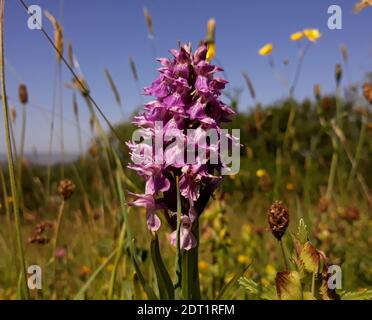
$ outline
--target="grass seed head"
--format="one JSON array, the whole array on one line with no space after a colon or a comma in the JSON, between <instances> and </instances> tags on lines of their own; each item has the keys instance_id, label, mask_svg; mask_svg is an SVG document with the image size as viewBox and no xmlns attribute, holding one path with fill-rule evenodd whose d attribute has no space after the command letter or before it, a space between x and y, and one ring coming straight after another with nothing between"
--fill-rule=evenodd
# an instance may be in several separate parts
<instances>
[{"instance_id":1,"label":"grass seed head","mask_svg":"<svg viewBox=\"0 0 372 320\"><path fill-rule=\"evenodd\" d=\"M53 15L47 11L45 11L45 15L49 21L50 21L53 26L54 30L54 44L58 50L57 54L57 58L59 62L61 61L63 54L63 48L64 44L63 35L63 29L61 25Z\"/></svg>"}]
</instances>

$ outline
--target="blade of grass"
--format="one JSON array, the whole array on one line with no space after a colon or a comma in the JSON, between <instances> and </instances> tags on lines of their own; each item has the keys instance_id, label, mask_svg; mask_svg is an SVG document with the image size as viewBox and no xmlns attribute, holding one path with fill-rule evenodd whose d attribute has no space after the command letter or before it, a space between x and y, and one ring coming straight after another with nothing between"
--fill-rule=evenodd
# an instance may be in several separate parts
<instances>
[{"instance_id":1,"label":"blade of grass","mask_svg":"<svg viewBox=\"0 0 372 320\"><path fill-rule=\"evenodd\" d=\"M95 271L83 286L75 296L73 300L83 300L85 292L86 292L92 283L104 268L108 265L110 261L115 255L118 249L115 249Z\"/></svg>"},{"instance_id":2,"label":"blade of grass","mask_svg":"<svg viewBox=\"0 0 372 320\"><path fill-rule=\"evenodd\" d=\"M25 258L23 247L23 243L21 231L21 227L19 207L18 201L19 201L16 184L15 173L12 151L10 132L9 119L9 111L7 99L5 79L4 48L4 0L1 0L0 29L0 58L1 80L2 99L3 111L4 126L5 130L5 135L7 150L7 156L9 171L9 176L11 189L11 193L13 198L13 210L16 229L17 246L19 254L20 262L20 268L22 276L22 285L24 289L25 297L27 299L29 299L29 293L27 283L26 263Z\"/></svg>"},{"instance_id":3,"label":"blade of grass","mask_svg":"<svg viewBox=\"0 0 372 320\"><path fill-rule=\"evenodd\" d=\"M225 285L221 290L216 298L216 300L220 300L227 299L228 295L234 287L238 282L239 279L243 276L246 271L250 266L249 264L246 268L234 275L234 277L227 283Z\"/></svg>"}]
</instances>

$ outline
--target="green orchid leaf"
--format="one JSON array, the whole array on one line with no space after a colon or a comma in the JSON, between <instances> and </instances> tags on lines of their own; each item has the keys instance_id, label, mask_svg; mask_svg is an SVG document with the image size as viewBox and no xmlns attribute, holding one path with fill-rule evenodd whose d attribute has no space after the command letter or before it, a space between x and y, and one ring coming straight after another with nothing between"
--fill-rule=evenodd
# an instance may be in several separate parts
<instances>
[{"instance_id":1,"label":"green orchid leaf","mask_svg":"<svg viewBox=\"0 0 372 320\"><path fill-rule=\"evenodd\" d=\"M161 256L159 245L159 240L156 232L151 241L151 256L155 271L158 285L160 300L174 300L174 290L172 281L168 272Z\"/></svg>"}]
</instances>

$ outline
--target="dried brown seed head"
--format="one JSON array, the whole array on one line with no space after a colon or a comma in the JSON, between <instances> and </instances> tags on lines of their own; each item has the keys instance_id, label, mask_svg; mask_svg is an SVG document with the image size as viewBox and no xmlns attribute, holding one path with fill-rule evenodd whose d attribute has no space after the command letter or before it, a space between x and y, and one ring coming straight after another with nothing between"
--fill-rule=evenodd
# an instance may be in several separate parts
<instances>
[{"instance_id":1,"label":"dried brown seed head","mask_svg":"<svg viewBox=\"0 0 372 320\"><path fill-rule=\"evenodd\" d=\"M26 85L22 83L22 84L19 85L19 98L20 102L24 105L28 103L28 93Z\"/></svg>"},{"instance_id":2,"label":"dried brown seed head","mask_svg":"<svg viewBox=\"0 0 372 320\"><path fill-rule=\"evenodd\" d=\"M274 201L270 208L268 212L268 222L273 235L280 241L285 232L289 224L289 215L288 210L284 205L282 201Z\"/></svg>"},{"instance_id":3,"label":"dried brown seed head","mask_svg":"<svg viewBox=\"0 0 372 320\"><path fill-rule=\"evenodd\" d=\"M259 185L262 190L262 191L267 192L271 191L272 187L272 182L269 174L267 173L265 173L265 174L259 177Z\"/></svg>"},{"instance_id":4,"label":"dried brown seed head","mask_svg":"<svg viewBox=\"0 0 372 320\"><path fill-rule=\"evenodd\" d=\"M329 202L328 198L325 196L321 196L318 203L318 210L323 213L324 212L326 212L328 210Z\"/></svg>"},{"instance_id":5,"label":"dried brown seed head","mask_svg":"<svg viewBox=\"0 0 372 320\"><path fill-rule=\"evenodd\" d=\"M153 37L154 35L154 30L153 25L152 18L147 8L144 8L144 14L149 35Z\"/></svg>"},{"instance_id":6,"label":"dried brown seed head","mask_svg":"<svg viewBox=\"0 0 372 320\"><path fill-rule=\"evenodd\" d=\"M348 53L348 49L345 45L341 45L340 47L341 55L343 59L345 62L346 64L348 61L348 57L349 57Z\"/></svg>"},{"instance_id":7,"label":"dried brown seed head","mask_svg":"<svg viewBox=\"0 0 372 320\"><path fill-rule=\"evenodd\" d=\"M88 151L91 157L95 159L97 158L99 153L99 149L98 145L94 140L88 150Z\"/></svg>"},{"instance_id":8,"label":"dried brown seed head","mask_svg":"<svg viewBox=\"0 0 372 320\"><path fill-rule=\"evenodd\" d=\"M358 208L354 207L349 207L345 209L343 216L344 219L350 222L354 221L359 220L360 216L360 212L359 212Z\"/></svg>"},{"instance_id":9,"label":"dried brown seed head","mask_svg":"<svg viewBox=\"0 0 372 320\"><path fill-rule=\"evenodd\" d=\"M371 104L372 104L372 83L364 83L363 86L363 94L367 101Z\"/></svg>"},{"instance_id":10,"label":"dried brown seed head","mask_svg":"<svg viewBox=\"0 0 372 320\"><path fill-rule=\"evenodd\" d=\"M342 74L343 72L341 64L336 64L335 69L335 75L336 85L339 86L342 78Z\"/></svg>"},{"instance_id":11,"label":"dried brown seed head","mask_svg":"<svg viewBox=\"0 0 372 320\"><path fill-rule=\"evenodd\" d=\"M319 100L320 102L321 96L321 88L319 84L315 84L317 85L314 85L314 96L318 102Z\"/></svg>"},{"instance_id":12,"label":"dried brown seed head","mask_svg":"<svg viewBox=\"0 0 372 320\"><path fill-rule=\"evenodd\" d=\"M35 243L40 244L45 244L49 242L49 239L41 235L35 235L31 236L28 240L28 243L33 244Z\"/></svg>"},{"instance_id":13,"label":"dried brown seed head","mask_svg":"<svg viewBox=\"0 0 372 320\"><path fill-rule=\"evenodd\" d=\"M72 195L75 192L76 188L75 184L70 180L66 179L62 180L61 180L58 186L58 193L62 196L64 200L68 200Z\"/></svg>"}]
</instances>

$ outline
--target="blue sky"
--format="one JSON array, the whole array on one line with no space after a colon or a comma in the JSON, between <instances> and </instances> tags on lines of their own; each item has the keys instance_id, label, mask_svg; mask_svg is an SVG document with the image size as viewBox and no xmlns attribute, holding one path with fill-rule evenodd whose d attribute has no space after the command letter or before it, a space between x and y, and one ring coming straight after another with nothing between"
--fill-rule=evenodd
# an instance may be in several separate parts
<instances>
[{"instance_id":1,"label":"blue sky","mask_svg":"<svg viewBox=\"0 0 372 320\"><path fill-rule=\"evenodd\" d=\"M319 28L324 36L311 47L305 59L300 80L295 94L297 98L311 97L313 84L320 83L324 92L332 92L334 88L333 72L335 63L341 62L339 46L344 43L349 48L350 64L348 81L361 82L365 73L372 70L372 7L356 15L352 11L355 0L297 0L271 0L261 1L233 0L229 1L193 0L184 1L174 0L88 0L63 0L62 5L60 0L32 0L27 3L37 4L59 17L61 13L65 42L72 42L75 54L92 91L92 95L113 123L121 121L122 117L103 72L105 66L109 69L119 89L127 118L140 104L138 88L131 75L128 59L132 56L137 66L141 86L149 85L156 75L154 57L167 56L167 50L177 46L177 41L192 42L195 47L200 39L205 37L207 19L214 17L217 23L216 39L218 60L223 64L231 88L242 88L240 110L245 111L252 105L242 75L243 70L249 74L256 88L258 100L266 104L284 97L287 91L273 75L266 58L258 56L257 50L268 41L274 44L274 58L279 68L290 80L293 76L298 51L296 43L289 41L289 35L293 32L309 27ZM24 82L28 86L30 98L27 127L26 151L30 152L35 148L40 152L46 152L48 147L51 113L53 101L55 54L39 30L28 30L26 13L17 0L6 1L5 24L5 45L8 96L17 98L19 82ZM79 149L71 102L71 90L64 89L63 100L66 151L73 153ZM343 10L343 30L329 30L327 26L327 7L332 4L339 4ZM89 116L83 101L79 99L84 145L90 140ZM155 33L154 44L149 40L143 14L143 7L148 8L153 20ZM18 142L21 119L21 108L16 101L11 100L10 104L15 106L19 114L15 130ZM0 125L0 153L5 153L4 132ZM63 85L71 80L71 76L64 67L62 73ZM53 31L49 21L44 18L43 25L51 36ZM58 153L59 143L56 135L54 151ZM288 68L281 65L284 58L289 60ZM59 132L57 119L55 132Z\"/></svg>"}]
</instances>

